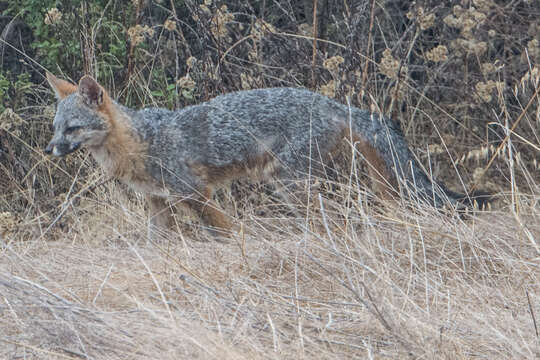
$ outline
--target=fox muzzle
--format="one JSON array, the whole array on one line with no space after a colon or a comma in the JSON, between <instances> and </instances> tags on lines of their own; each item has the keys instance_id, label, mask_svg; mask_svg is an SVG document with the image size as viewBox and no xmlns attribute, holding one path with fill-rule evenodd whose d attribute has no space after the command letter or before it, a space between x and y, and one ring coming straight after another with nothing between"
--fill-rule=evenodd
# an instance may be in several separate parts
<instances>
[{"instance_id":1,"label":"fox muzzle","mask_svg":"<svg viewBox=\"0 0 540 360\"><path fill-rule=\"evenodd\" d=\"M81 144L80 142L74 143L58 143L50 142L45 149L45 153L50 154L57 157L61 157L71 153L75 151L80 148Z\"/></svg>"}]
</instances>

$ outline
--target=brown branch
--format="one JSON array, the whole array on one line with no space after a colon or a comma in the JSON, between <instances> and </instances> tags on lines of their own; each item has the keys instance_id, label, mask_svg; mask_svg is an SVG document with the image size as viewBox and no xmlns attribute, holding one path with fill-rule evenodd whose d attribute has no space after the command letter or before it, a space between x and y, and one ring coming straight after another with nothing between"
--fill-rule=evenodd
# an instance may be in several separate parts
<instances>
[{"instance_id":1,"label":"brown branch","mask_svg":"<svg viewBox=\"0 0 540 360\"><path fill-rule=\"evenodd\" d=\"M313 0L313 15L312 34L313 38L312 53L312 65L311 69L312 81L312 88L316 87L315 70L316 59L317 45L317 21L318 23L317 16L317 8L318 0Z\"/></svg>"},{"instance_id":2,"label":"brown branch","mask_svg":"<svg viewBox=\"0 0 540 360\"><path fill-rule=\"evenodd\" d=\"M369 61L370 46L371 46L374 18L375 0L372 0L370 14L370 21L368 33L368 40L366 46L365 58L365 62L362 75L361 89L360 89L362 97L363 97L366 86Z\"/></svg>"},{"instance_id":3,"label":"brown branch","mask_svg":"<svg viewBox=\"0 0 540 360\"><path fill-rule=\"evenodd\" d=\"M132 42L129 36L126 40L128 44L129 50L126 57L126 65L125 69L123 82L125 87L128 84L130 76L133 71L134 63L134 57L135 49L137 44ZM135 18L135 22L134 26L139 25L142 18L141 14L142 10L142 5L143 1L137 1L136 4Z\"/></svg>"}]
</instances>

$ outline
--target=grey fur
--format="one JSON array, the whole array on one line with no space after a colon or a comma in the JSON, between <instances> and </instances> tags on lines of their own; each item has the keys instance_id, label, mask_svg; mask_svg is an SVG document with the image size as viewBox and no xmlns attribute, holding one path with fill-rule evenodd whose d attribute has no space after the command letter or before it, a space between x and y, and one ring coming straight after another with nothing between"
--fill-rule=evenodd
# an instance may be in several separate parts
<instances>
[{"instance_id":1,"label":"grey fur","mask_svg":"<svg viewBox=\"0 0 540 360\"><path fill-rule=\"evenodd\" d=\"M319 156L331 151L343 130L352 125L352 130L375 147L385 162L390 174L397 174L402 184L410 185L421 199L437 207L442 206L446 201L455 202L462 196L449 191L442 185L432 182L420 168L412 156L400 129L391 121L381 116L341 104L324 96L303 89L289 88L270 88L236 92L219 96L208 102L174 111L152 108L130 113L136 131L149 146L149 154L157 154L155 161L148 161L149 173L160 175L165 183L172 185L175 192L186 195L202 185L190 171L187 163L199 163L221 167L244 162L251 157L259 155L262 149L271 153L279 164L278 177L296 179L305 177L309 173L320 174L324 171Z\"/></svg>"},{"instance_id":2,"label":"grey fur","mask_svg":"<svg viewBox=\"0 0 540 360\"><path fill-rule=\"evenodd\" d=\"M272 159L272 175L285 180L305 178L311 174L320 175L325 173L327 156L350 133L370 145L384 162L385 172L393 176L405 195L438 207L448 202L457 204L467 197L448 190L443 185L431 180L421 169L413 157L399 127L385 117L339 103L324 96L304 89L288 88L271 88L235 92L217 97L207 102L174 111L158 108L148 108L136 111L112 102L120 114L127 120L130 136L145 146L144 167L154 183L152 187L132 186L149 194L162 197L189 197L203 192L205 188L221 183L221 179L211 179L198 173L197 168L226 169L230 167L247 168L256 166L258 158L266 156ZM101 114L96 111L95 99L101 99L95 94L100 85L90 82L94 102L85 101L85 92L80 90L60 99L54 123L55 135L48 147L55 155L62 156L82 146L90 149L100 161L112 154L96 155L107 137L110 126ZM74 133L66 133L66 129L77 127Z\"/></svg>"}]
</instances>

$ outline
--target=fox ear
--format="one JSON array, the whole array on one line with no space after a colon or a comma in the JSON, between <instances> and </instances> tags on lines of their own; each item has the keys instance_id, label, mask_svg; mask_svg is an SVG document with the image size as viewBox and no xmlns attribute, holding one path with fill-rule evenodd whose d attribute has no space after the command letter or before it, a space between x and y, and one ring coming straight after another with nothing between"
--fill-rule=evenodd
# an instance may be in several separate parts
<instances>
[{"instance_id":1,"label":"fox ear","mask_svg":"<svg viewBox=\"0 0 540 360\"><path fill-rule=\"evenodd\" d=\"M79 83L79 93L82 97L84 102L88 105L96 108L102 105L104 100L104 89L99 85L95 79L88 75L83 76Z\"/></svg>"},{"instance_id":2,"label":"fox ear","mask_svg":"<svg viewBox=\"0 0 540 360\"><path fill-rule=\"evenodd\" d=\"M59 79L50 73L46 71L46 77L58 100L60 100L77 91L77 86L67 81Z\"/></svg>"}]
</instances>

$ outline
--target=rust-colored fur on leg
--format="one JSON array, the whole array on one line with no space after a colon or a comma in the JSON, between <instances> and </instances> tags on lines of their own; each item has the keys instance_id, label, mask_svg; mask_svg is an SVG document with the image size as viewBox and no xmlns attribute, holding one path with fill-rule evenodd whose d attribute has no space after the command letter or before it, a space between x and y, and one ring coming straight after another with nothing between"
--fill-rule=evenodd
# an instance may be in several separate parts
<instances>
[{"instance_id":1,"label":"rust-colored fur on leg","mask_svg":"<svg viewBox=\"0 0 540 360\"><path fill-rule=\"evenodd\" d=\"M220 234L229 236L231 235L232 225L228 216L223 213L212 199L213 189L209 187L207 187L204 192L199 198L186 200L186 203L204 222L212 227L211 231Z\"/></svg>"},{"instance_id":2,"label":"rust-colored fur on leg","mask_svg":"<svg viewBox=\"0 0 540 360\"><path fill-rule=\"evenodd\" d=\"M164 198L151 195L147 195L147 201L149 209L148 209L150 220L151 225L166 229L171 225L171 211L168 205L166 200Z\"/></svg>"},{"instance_id":3,"label":"rust-colored fur on leg","mask_svg":"<svg viewBox=\"0 0 540 360\"><path fill-rule=\"evenodd\" d=\"M352 139L357 149L363 156L367 164L371 181L375 189L376 193L380 196L382 200L388 200L395 199L396 192L395 179L389 172L387 168L384 160L379 152L367 141L357 134L353 134Z\"/></svg>"}]
</instances>

